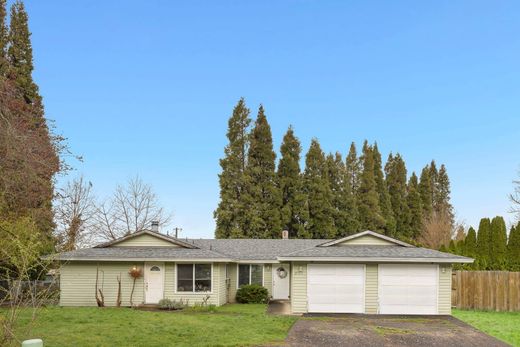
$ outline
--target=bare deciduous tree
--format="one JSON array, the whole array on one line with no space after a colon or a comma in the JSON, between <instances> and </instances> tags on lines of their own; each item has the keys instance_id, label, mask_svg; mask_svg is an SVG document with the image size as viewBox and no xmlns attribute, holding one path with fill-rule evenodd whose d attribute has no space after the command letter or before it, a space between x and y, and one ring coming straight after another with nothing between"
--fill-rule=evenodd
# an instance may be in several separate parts
<instances>
[{"instance_id":1,"label":"bare deciduous tree","mask_svg":"<svg viewBox=\"0 0 520 347\"><path fill-rule=\"evenodd\" d=\"M513 181L514 187L514 192L508 196L512 204L511 209L510 207L510 212L516 214L517 219L520 220L520 172L517 174L519 175L519 179Z\"/></svg>"},{"instance_id":2,"label":"bare deciduous tree","mask_svg":"<svg viewBox=\"0 0 520 347\"><path fill-rule=\"evenodd\" d=\"M423 223L423 230L419 236L418 241L423 245L429 248L435 249L439 249L443 245L448 245L453 236L454 231L454 227L452 223L451 217L446 213L433 212L430 216L425 219Z\"/></svg>"},{"instance_id":3,"label":"bare deciduous tree","mask_svg":"<svg viewBox=\"0 0 520 347\"><path fill-rule=\"evenodd\" d=\"M96 212L96 207L94 197L92 191L92 186L91 182L86 182L82 176L67 183L65 187L59 190L55 202L55 218L56 228L55 233L58 238L60 249L64 251L69 251L89 246L94 242L94 234L91 230Z\"/></svg>"},{"instance_id":4,"label":"bare deciduous tree","mask_svg":"<svg viewBox=\"0 0 520 347\"><path fill-rule=\"evenodd\" d=\"M158 199L151 186L145 183L137 176L128 181L126 186L118 186L110 199L98 205L96 216L96 232L99 238L105 240L113 240L126 235L143 230L150 227L152 221L158 221L160 226L164 226L168 224L171 219L171 215L167 214L159 204Z\"/></svg>"}]
</instances>

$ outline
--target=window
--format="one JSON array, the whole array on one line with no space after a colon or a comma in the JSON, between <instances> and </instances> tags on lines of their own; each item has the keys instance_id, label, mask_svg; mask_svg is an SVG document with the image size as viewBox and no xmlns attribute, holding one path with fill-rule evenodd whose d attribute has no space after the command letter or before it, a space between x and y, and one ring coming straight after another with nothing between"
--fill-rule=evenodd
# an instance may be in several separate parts
<instances>
[{"instance_id":1,"label":"window","mask_svg":"<svg viewBox=\"0 0 520 347\"><path fill-rule=\"evenodd\" d=\"M150 269L150 271L156 272L160 272L160 268L157 266L152 266Z\"/></svg>"},{"instance_id":2,"label":"window","mask_svg":"<svg viewBox=\"0 0 520 347\"><path fill-rule=\"evenodd\" d=\"M243 285L254 284L263 285L263 265L251 264L239 264L238 275L238 287Z\"/></svg>"},{"instance_id":3,"label":"window","mask_svg":"<svg viewBox=\"0 0 520 347\"><path fill-rule=\"evenodd\" d=\"M212 272L211 264L177 264L177 292L210 292L212 284L211 280Z\"/></svg>"}]
</instances>

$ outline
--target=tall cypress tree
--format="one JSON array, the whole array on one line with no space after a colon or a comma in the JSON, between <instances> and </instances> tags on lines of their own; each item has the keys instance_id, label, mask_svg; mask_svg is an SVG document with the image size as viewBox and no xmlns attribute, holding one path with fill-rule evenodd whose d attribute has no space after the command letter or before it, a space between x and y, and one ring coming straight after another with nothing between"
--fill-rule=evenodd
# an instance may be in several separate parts
<instances>
[{"instance_id":1,"label":"tall cypress tree","mask_svg":"<svg viewBox=\"0 0 520 347\"><path fill-rule=\"evenodd\" d=\"M408 238L412 237L412 230L410 226L411 217L407 199L407 172L405 163L400 154L396 154L396 157L390 154L385 166L386 180L386 184L388 188L393 215L396 223L396 231L395 236L403 238Z\"/></svg>"},{"instance_id":2,"label":"tall cypress tree","mask_svg":"<svg viewBox=\"0 0 520 347\"><path fill-rule=\"evenodd\" d=\"M363 147L361 160L362 162L363 168L360 179L360 185L357 194L357 202L360 226L360 230L370 230L381 233L384 233L386 224L379 205L380 200L376 185L373 152L367 141L365 141Z\"/></svg>"},{"instance_id":3,"label":"tall cypress tree","mask_svg":"<svg viewBox=\"0 0 520 347\"><path fill-rule=\"evenodd\" d=\"M374 163L374 176L376 184L376 189L378 193L379 197L379 203L381 211L382 216L384 220L384 234L394 237L396 236L396 222L395 217L393 214L391 202L390 197L385 180L382 165L382 160L381 155L378 149L377 142L372 147L372 152Z\"/></svg>"},{"instance_id":4,"label":"tall cypress tree","mask_svg":"<svg viewBox=\"0 0 520 347\"><path fill-rule=\"evenodd\" d=\"M409 225L410 239L417 240L422 230L423 217L422 210L422 204L421 197L419 189L418 179L414 171L408 181L407 192L407 204L410 216Z\"/></svg>"},{"instance_id":5,"label":"tall cypress tree","mask_svg":"<svg viewBox=\"0 0 520 347\"><path fill-rule=\"evenodd\" d=\"M327 172L332 194L332 203L334 211L334 222L337 238L355 233L357 229L357 222L355 205L355 201L351 192L349 179L347 179L346 168L340 153L337 151L335 155L329 154L327 157Z\"/></svg>"},{"instance_id":6,"label":"tall cypress tree","mask_svg":"<svg viewBox=\"0 0 520 347\"><path fill-rule=\"evenodd\" d=\"M453 207L450 201L450 196L451 192L450 183L445 165L442 164L436 176L437 178L435 186L436 188L434 196L434 209L439 213L447 214L451 220L452 226L454 223L454 218Z\"/></svg>"},{"instance_id":7,"label":"tall cypress tree","mask_svg":"<svg viewBox=\"0 0 520 347\"><path fill-rule=\"evenodd\" d=\"M464 243L463 255L475 259L474 263L465 265L466 268L473 269L477 269L478 264L477 257L477 238L475 229L471 226L468 230L467 236L466 237Z\"/></svg>"},{"instance_id":8,"label":"tall cypress tree","mask_svg":"<svg viewBox=\"0 0 520 347\"><path fill-rule=\"evenodd\" d=\"M308 227L309 235L313 238L332 238L336 237L333 217L332 196L331 188L327 179L327 174L326 159L317 139L313 139L310 146L309 150L306 155L306 165L304 173L304 190L308 197L309 221Z\"/></svg>"},{"instance_id":9,"label":"tall cypress tree","mask_svg":"<svg viewBox=\"0 0 520 347\"><path fill-rule=\"evenodd\" d=\"M420 178L419 189L420 194L423 213L423 217L427 218L432 214L433 210L433 205L432 194L433 196L432 185L433 187L429 166L427 166L422 169Z\"/></svg>"},{"instance_id":10,"label":"tall cypress tree","mask_svg":"<svg viewBox=\"0 0 520 347\"><path fill-rule=\"evenodd\" d=\"M220 202L214 214L216 221L216 229L215 234L216 238L245 237L244 230L245 226L244 213L247 207L244 203L244 196L246 187L245 172L247 151L249 140L248 131L251 121L249 117L250 111L247 107L243 98L241 98L235 107L231 116L228 122L228 129L227 133L228 143L224 150L225 154L219 163L223 171L219 174L220 196Z\"/></svg>"},{"instance_id":11,"label":"tall cypress tree","mask_svg":"<svg viewBox=\"0 0 520 347\"><path fill-rule=\"evenodd\" d=\"M520 271L520 222L516 226L512 226L509 235L507 252L509 271Z\"/></svg>"},{"instance_id":12,"label":"tall cypress tree","mask_svg":"<svg viewBox=\"0 0 520 347\"><path fill-rule=\"evenodd\" d=\"M356 147L353 141L350 146L345 165L347 179L351 188L352 194L356 195L360 185L361 169L361 164L360 160L357 156L357 152Z\"/></svg>"},{"instance_id":13,"label":"tall cypress tree","mask_svg":"<svg viewBox=\"0 0 520 347\"><path fill-rule=\"evenodd\" d=\"M476 250L478 261L478 268L481 270L486 270L490 264L490 234L491 222L489 218L482 218L480 221L478 230L477 239L477 252Z\"/></svg>"},{"instance_id":14,"label":"tall cypress tree","mask_svg":"<svg viewBox=\"0 0 520 347\"><path fill-rule=\"evenodd\" d=\"M491 224L490 231L491 229L490 238L490 261L491 269L496 270L505 270L507 267L507 234L506 225L504 220L502 216L497 216L492 219Z\"/></svg>"},{"instance_id":15,"label":"tall cypress tree","mask_svg":"<svg viewBox=\"0 0 520 347\"><path fill-rule=\"evenodd\" d=\"M306 227L308 220L308 212L306 195L303 190L303 185L300 168L301 145L298 139L294 134L293 127L289 128L284 136L280 151L281 155L278 167L277 178L282 197L281 219L283 228L289 231L290 237L303 238L308 238Z\"/></svg>"},{"instance_id":16,"label":"tall cypress tree","mask_svg":"<svg viewBox=\"0 0 520 347\"><path fill-rule=\"evenodd\" d=\"M280 238L282 229L280 215L281 199L281 195L276 183L275 168L276 155L273 149L273 143L270 125L268 123L263 106L260 106L255 124L250 135L250 143L248 153L246 171L246 179L245 200L247 204L246 215L246 226L245 234L251 238Z\"/></svg>"},{"instance_id":17,"label":"tall cypress tree","mask_svg":"<svg viewBox=\"0 0 520 347\"><path fill-rule=\"evenodd\" d=\"M6 0L0 0L0 76L5 78L8 68L7 50L8 42L8 31L6 23L6 16L7 12L6 7Z\"/></svg>"},{"instance_id":18,"label":"tall cypress tree","mask_svg":"<svg viewBox=\"0 0 520 347\"><path fill-rule=\"evenodd\" d=\"M28 21L28 16L23 3L19 0L11 6L9 36L9 45L7 53L10 65L9 77L14 80L17 86L19 87L28 103L39 105L41 104L41 98L38 92L38 88L32 78L32 72L34 68L33 63L33 58L32 45L30 39L31 34L29 30Z\"/></svg>"}]
</instances>

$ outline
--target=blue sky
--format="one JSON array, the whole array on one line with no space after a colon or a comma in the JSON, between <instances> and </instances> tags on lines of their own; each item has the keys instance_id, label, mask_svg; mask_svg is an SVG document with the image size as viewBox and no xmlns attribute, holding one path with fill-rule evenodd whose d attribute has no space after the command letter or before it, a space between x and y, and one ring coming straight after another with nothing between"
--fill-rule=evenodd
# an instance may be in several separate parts
<instances>
[{"instance_id":1,"label":"blue sky","mask_svg":"<svg viewBox=\"0 0 520 347\"><path fill-rule=\"evenodd\" d=\"M306 151L312 137L317 137L325 150L347 152L350 142L377 141L385 159L390 151L402 153L410 172L419 170L432 159L446 164L452 185L452 200L459 219L474 226L482 216L502 215L511 220L507 196L520 165L518 150L520 130L520 20L519 1L210 1L109 1L27 0L36 68L34 75L43 96L48 117L56 121L57 130L68 137L72 152L84 156L84 163L72 162L77 170L60 181L82 174L93 183L98 196L104 197L118 184L137 174L154 187L163 205L175 215L172 225L184 228L183 236L212 237L214 230L213 212L218 202L218 162L226 142L227 120L235 103L242 95L255 114L259 103L264 104L278 150L284 131L292 124Z\"/></svg>"}]
</instances>

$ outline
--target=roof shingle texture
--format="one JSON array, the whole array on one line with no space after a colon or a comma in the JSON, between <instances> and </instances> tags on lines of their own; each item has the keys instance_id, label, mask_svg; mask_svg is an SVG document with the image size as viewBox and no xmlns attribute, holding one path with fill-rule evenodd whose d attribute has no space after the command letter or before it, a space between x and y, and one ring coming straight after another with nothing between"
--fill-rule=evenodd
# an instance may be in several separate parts
<instances>
[{"instance_id":1,"label":"roof shingle texture","mask_svg":"<svg viewBox=\"0 0 520 347\"><path fill-rule=\"evenodd\" d=\"M246 260L276 260L278 256L288 255L293 252L306 249L330 241L323 239L192 239L187 241L201 248L210 249L228 256L235 259Z\"/></svg>"},{"instance_id":2,"label":"roof shingle texture","mask_svg":"<svg viewBox=\"0 0 520 347\"><path fill-rule=\"evenodd\" d=\"M82 249L74 251L66 252L60 254L60 260L91 259L93 260L98 259L170 259L226 259L230 257L207 249L192 249L177 247L109 247L105 248L96 248Z\"/></svg>"},{"instance_id":3,"label":"roof shingle texture","mask_svg":"<svg viewBox=\"0 0 520 347\"><path fill-rule=\"evenodd\" d=\"M318 258L333 257L359 257L390 258L425 258L466 259L465 257L459 256L430 249L415 247L388 246L376 245L352 245L348 246L340 246L318 247L314 247L302 250L296 251L292 253L280 256L295 257L314 257Z\"/></svg>"}]
</instances>

